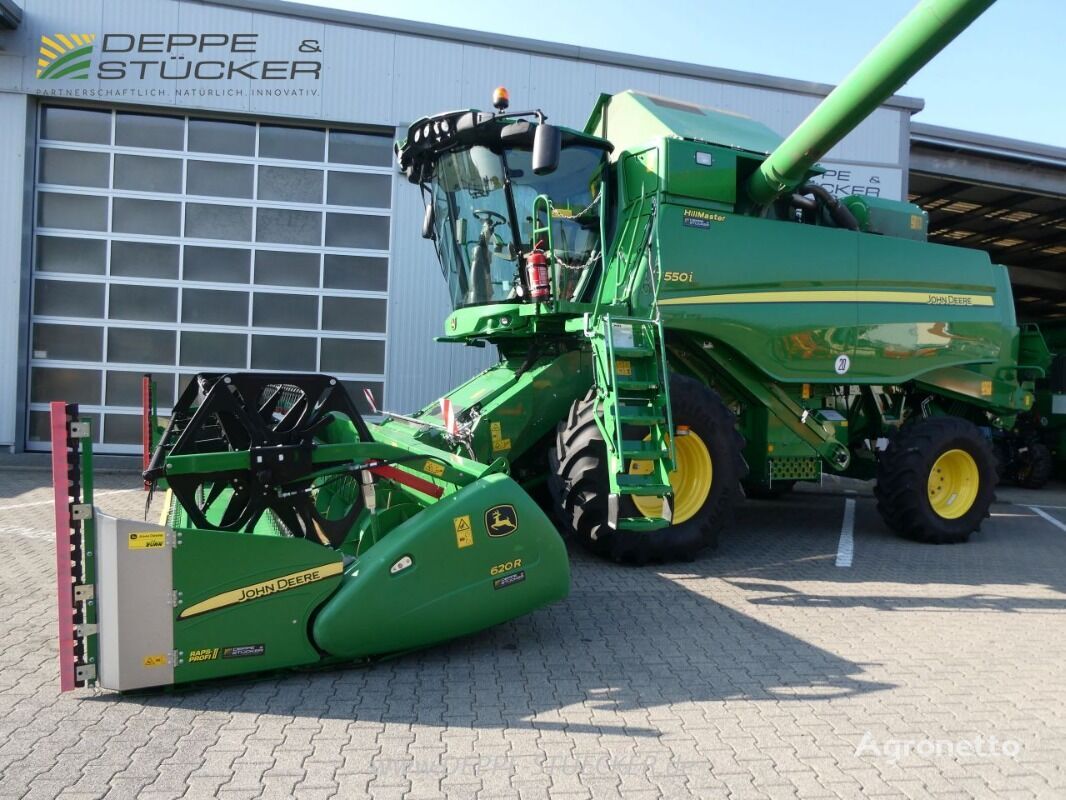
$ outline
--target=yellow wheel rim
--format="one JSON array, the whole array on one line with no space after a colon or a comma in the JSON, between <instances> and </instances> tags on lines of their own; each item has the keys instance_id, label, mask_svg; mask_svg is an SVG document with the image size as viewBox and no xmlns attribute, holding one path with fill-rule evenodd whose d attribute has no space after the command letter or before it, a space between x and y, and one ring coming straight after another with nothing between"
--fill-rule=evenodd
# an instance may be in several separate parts
<instances>
[{"instance_id":1,"label":"yellow wheel rim","mask_svg":"<svg viewBox=\"0 0 1066 800\"><path fill-rule=\"evenodd\" d=\"M709 495L713 479L713 463L707 446L697 434L689 430L687 435L677 437L675 444L675 468L668 474L673 493L673 524L683 523L695 515L703 505ZM633 501L640 513L646 517L660 517L662 513L662 498L651 496L633 496ZM653 470L652 462L644 460L633 460L628 472L635 475L650 474Z\"/></svg>"},{"instance_id":2,"label":"yellow wheel rim","mask_svg":"<svg viewBox=\"0 0 1066 800\"><path fill-rule=\"evenodd\" d=\"M980 483L980 475L976 462L968 452L960 449L952 449L942 454L934 464L928 478L927 488L930 505L937 515L945 519L957 519L968 512L976 500Z\"/></svg>"}]
</instances>

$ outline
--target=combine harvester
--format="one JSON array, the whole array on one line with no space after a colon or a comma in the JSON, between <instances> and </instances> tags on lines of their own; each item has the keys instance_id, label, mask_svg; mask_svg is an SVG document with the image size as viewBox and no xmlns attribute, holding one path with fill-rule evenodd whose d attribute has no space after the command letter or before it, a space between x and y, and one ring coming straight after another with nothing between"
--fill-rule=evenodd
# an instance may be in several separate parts
<instances>
[{"instance_id":1,"label":"combine harvester","mask_svg":"<svg viewBox=\"0 0 1066 800\"><path fill-rule=\"evenodd\" d=\"M144 479L169 491L166 515L157 525L108 517L92 507L87 428L73 405L53 406L62 688L85 685L127 690L285 667L307 667L394 654L481 630L566 597L570 570L562 537L541 506L553 512L563 533L620 562L691 558L714 541L744 491L774 494L829 473L876 480L880 512L893 530L929 542L963 542L988 514L996 478L990 438L1033 403L1027 355L1044 346L1038 330L1017 328L1007 272L981 252L927 244L925 213L912 204L865 197L835 198L810 182L823 155L991 4L991 0L924 0L787 139L742 116L630 91L600 98L583 132L550 125L541 111L508 112L505 91L495 96L496 113L465 110L422 118L396 147L399 166L427 199L423 234L437 250L454 307L440 341L498 347L500 362L418 413L367 425L338 381L322 375L202 374L183 393L155 447Z\"/></svg>"}]
</instances>

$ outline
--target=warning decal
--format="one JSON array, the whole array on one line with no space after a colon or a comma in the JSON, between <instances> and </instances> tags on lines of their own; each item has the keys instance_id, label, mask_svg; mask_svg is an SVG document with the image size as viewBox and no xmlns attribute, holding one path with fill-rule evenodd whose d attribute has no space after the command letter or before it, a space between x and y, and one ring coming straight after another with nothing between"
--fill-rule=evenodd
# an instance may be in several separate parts
<instances>
[{"instance_id":1,"label":"warning decal","mask_svg":"<svg viewBox=\"0 0 1066 800\"><path fill-rule=\"evenodd\" d=\"M471 522L469 514L453 518L453 525L456 537L456 542L457 548L462 549L473 545L473 536Z\"/></svg>"},{"instance_id":2,"label":"warning decal","mask_svg":"<svg viewBox=\"0 0 1066 800\"><path fill-rule=\"evenodd\" d=\"M511 439L503 437L502 430L502 426L500 422L492 422L490 425L490 435L493 452L499 452L511 450Z\"/></svg>"}]
</instances>

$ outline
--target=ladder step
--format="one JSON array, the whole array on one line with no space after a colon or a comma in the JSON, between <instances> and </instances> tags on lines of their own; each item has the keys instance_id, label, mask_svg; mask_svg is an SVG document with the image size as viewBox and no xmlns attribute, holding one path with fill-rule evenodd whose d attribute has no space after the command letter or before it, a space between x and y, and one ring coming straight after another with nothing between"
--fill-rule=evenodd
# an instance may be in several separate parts
<instances>
[{"instance_id":1,"label":"ladder step","mask_svg":"<svg viewBox=\"0 0 1066 800\"><path fill-rule=\"evenodd\" d=\"M616 528L621 530L642 531L659 530L670 526L672 522L660 517L642 517L626 517L618 519Z\"/></svg>"},{"instance_id":2,"label":"ladder step","mask_svg":"<svg viewBox=\"0 0 1066 800\"><path fill-rule=\"evenodd\" d=\"M651 357L656 355L656 351L650 347L639 346L627 347L619 347L615 346L613 351L616 358L632 358Z\"/></svg>"},{"instance_id":3,"label":"ladder step","mask_svg":"<svg viewBox=\"0 0 1066 800\"><path fill-rule=\"evenodd\" d=\"M654 496L664 497L672 493L672 488L670 484L663 484L658 482L651 476L622 474L615 477L618 488L618 493L625 495Z\"/></svg>"},{"instance_id":4,"label":"ladder step","mask_svg":"<svg viewBox=\"0 0 1066 800\"><path fill-rule=\"evenodd\" d=\"M617 390L635 392L657 390L659 389L659 382L656 380L645 381L641 380L623 379L619 378L616 382L617 386Z\"/></svg>"},{"instance_id":5,"label":"ladder step","mask_svg":"<svg viewBox=\"0 0 1066 800\"><path fill-rule=\"evenodd\" d=\"M658 460L667 457L667 452L660 443L653 440L644 441L642 440L623 440L621 450L621 457L625 459Z\"/></svg>"},{"instance_id":6,"label":"ladder step","mask_svg":"<svg viewBox=\"0 0 1066 800\"><path fill-rule=\"evenodd\" d=\"M618 412L618 419L623 424L650 426L663 423L665 422L665 416L660 410L645 406L643 407L620 406Z\"/></svg>"}]
</instances>

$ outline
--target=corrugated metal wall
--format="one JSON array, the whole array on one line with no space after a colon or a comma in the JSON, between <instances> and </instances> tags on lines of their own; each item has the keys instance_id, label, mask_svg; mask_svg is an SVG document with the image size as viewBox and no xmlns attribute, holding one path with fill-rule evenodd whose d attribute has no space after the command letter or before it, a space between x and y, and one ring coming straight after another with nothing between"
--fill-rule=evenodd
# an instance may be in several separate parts
<instances>
[{"instance_id":1,"label":"corrugated metal wall","mask_svg":"<svg viewBox=\"0 0 1066 800\"><path fill-rule=\"evenodd\" d=\"M393 127L428 113L463 107L486 107L493 87L507 84L515 107L541 106L557 123L581 127L598 94L632 88L744 113L785 134L819 102L813 95L517 51L268 13L173 0L85 0L76 4L59 0L24 0L25 21L19 31L0 33L0 88L37 92L44 86L34 79L36 45L41 34L60 32L256 32L262 57L292 58L301 39L321 41L324 67L321 81L300 83L318 93L294 97L252 97L252 81L243 79L225 83L245 93L174 97L176 85L204 91L219 88L220 81L164 81L160 78L121 82L122 86L135 85L141 92L112 98L116 102L177 107ZM405 183L396 184L390 289L387 402L390 408L408 411L429 401L489 361L490 351L432 344L431 337L440 333L448 304L430 246L418 237L422 212L417 190ZM908 112L899 108L881 108L829 154L831 160L900 167ZM78 89L110 89L109 81L78 81ZM167 89L168 96L150 97L152 89Z\"/></svg>"},{"instance_id":2,"label":"corrugated metal wall","mask_svg":"<svg viewBox=\"0 0 1066 800\"><path fill-rule=\"evenodd\" d=\"M27 153L26 142L26 129L27 97L20 94L0 92L0 445L11 445L14 441L18 417L16 395L17 381L20 298L23 228L24 177Z\"/></svg>"}]
</instances>

